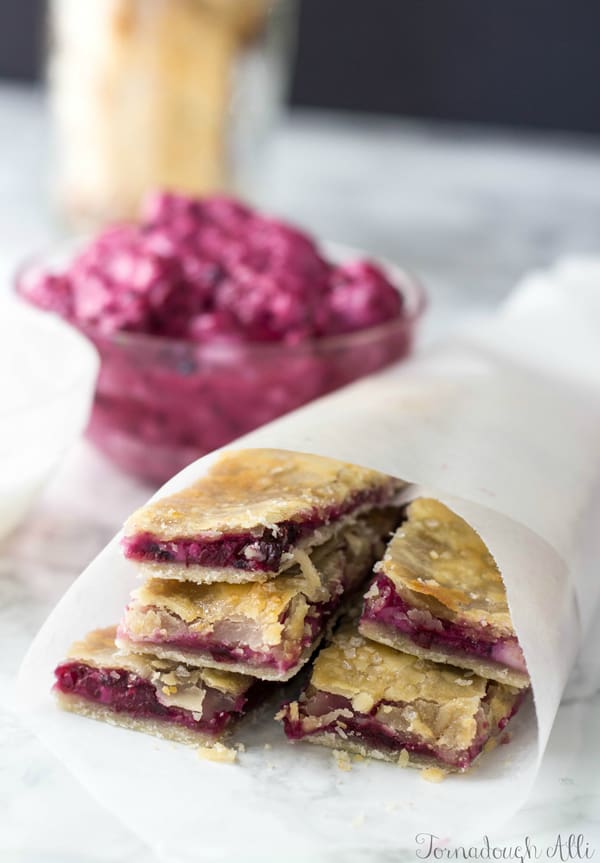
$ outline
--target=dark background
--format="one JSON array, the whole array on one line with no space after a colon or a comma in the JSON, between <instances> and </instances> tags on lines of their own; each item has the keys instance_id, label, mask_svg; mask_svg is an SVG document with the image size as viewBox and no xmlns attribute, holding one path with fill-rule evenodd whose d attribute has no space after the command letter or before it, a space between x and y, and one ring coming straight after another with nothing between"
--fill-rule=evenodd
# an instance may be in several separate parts
<instances>
[{"instance_id":1,"label":"dark background","mask_svg":"<svg viewBox=\"0 0 600 863\"><path fill-rule=\"evenodd\" d=\"M300 28L298 54L291 94L293 104L503 125L600 132L600 102L598 91L600 80L600 4L593 0L389 0L300 0ZM0 0L0 76L31 79L39 75L44 0Z\"/></svg>"}]
</instances>

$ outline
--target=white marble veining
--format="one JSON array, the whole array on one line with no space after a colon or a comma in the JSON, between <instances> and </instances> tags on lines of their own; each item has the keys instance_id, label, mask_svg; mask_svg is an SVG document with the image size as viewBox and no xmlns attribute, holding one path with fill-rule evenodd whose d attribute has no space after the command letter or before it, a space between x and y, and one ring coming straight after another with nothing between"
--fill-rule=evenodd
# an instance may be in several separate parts
<instances>
[{"instance_id":1,"label":"white marble veining","mask_svg":"<svg viewBox=\"0 0 600 863\"><path fill-rule=\"evenodd\" d=\"M256 197L262 203L305 224L319 234L396 259L425 280L432 300L425 337L437 336L468 312L490 307L504 296L524 270L548 263L565 252L597 251L600 202L600 146L596 140L493 134L443 126L311 114L288 119L274 141L267 174ZM156 863L156 857L120 822L99 807L21 725L13 707L14 674L25 649L49 610L83 567L100 550L132 508L147 498L148 489L124 476L82 443L70 454L40 500L27 525L0 547L0 860L11 863L89 863L117 860ZM600 739L600 632L592 634L563 700L534 794L527 805L493 842L512 846L528 836L542 849L555 842L557 834L581 833L600 858ZM7 288L8 276L21 256L61 234L46 202L47 130L38 94L4 86L0 91L0 291ZM417 860L414 837L401 836L398 853L378 855L377 863ZM356 832L356 853L342 862L376 861L361 845L360 824L348 826Z\"/></svg>"}]
</instances>

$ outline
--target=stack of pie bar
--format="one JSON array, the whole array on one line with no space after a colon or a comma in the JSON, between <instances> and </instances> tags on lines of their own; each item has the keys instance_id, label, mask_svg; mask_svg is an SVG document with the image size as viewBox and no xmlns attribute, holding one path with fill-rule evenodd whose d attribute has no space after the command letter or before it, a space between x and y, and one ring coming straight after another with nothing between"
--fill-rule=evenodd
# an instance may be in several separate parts
<instances>
[{"instance_id":1,"label":"stack of pie bar","mask_svg":"<svg viewBox=\"0 0 600 863\"><path fill-rule=\"evenodd\" d=\"M460 772L467 770L482 751L494 743L518 709L530 683L525 662L512 625L504 586L498 568L481 538L464 521L436 500L418 499L409 506L406 519L394 535L366 593L360 619L346 621L316 659L309 684L297 701L285 705L280 715L289 739L313 742L375 758L395 761L402 765L433 766Z\"/></svg>"},{"instance_id":2,"label":"stack of pie bar","mask_svg":"<svg viewBox=\"0 0 600 863\"><path fill-rule=\"evenodd\" d=\"M285 704L280 714L288 738L313 742L403 764L440 766L445 770L465 771L489 743L499 737L529 686L527 670L511 621L504 586L496 564L479 536L461 519L436 500L418 499L403 514L399 501L404 484L378 472L318 456L275 450L227 451L195 485L143 507L124 526L123 551L143 576L117 627L91 632L56 670L55 694L64 709L182 742L218 742L249 709L266 698L277 683L290 680L309 661L323 640L330 642L315 659L310 680L298 700ZM350 609L339 629L333 631L339 616ZM364 594L361 615L355 613Z\"/></svg>"},{"instance_id":3,"label":"stack of pie bar","mask_svg":"<svg viewBox=\"0 0 600 863\"><path fill-rule=\"evenodd\" d=\"M72 647L69 657L56 670L55 692L62 708L183 742L217 742L248 709L266 697L275 683L289 680L307 662L334 625L348 599L360 592L400 518L397 500L403 484L381 473L322 457L276 450L228 451L195 485L140 509L125 524L123 544L124 555L135 563L145 580L133 594L118 626L93 632Z\"/></svg>"}]
</instances>

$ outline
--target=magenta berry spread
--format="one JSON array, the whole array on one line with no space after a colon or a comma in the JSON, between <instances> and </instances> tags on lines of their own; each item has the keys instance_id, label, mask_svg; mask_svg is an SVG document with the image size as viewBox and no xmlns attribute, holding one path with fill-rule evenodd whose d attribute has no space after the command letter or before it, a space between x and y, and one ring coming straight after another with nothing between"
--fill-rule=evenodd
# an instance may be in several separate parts
<instances>
[{"instance_id":1,"label":"magenta berry spread","mask_svg":"<svg viewBox=\"0 0 600 863\"><path fill-rule=\"evenodd\" d=\"M310 237L280 221L268 218L235 201L220 197L198 200L172 194L159 194L149 201L140 224L109 227L78 254L63 274L48 273L26 286L27 297L41 307L52 310L85 327L104 334L127 331L205 342L215 338L259 342L282 341L289 343L325 336L346 333L384 323L402 314L402 296L377 266L363 261L337 267L325 260Z\"/></svg>"},{"instance_id":2,"label":"magenta berry spread","mask_svg":"<svg viewBox=\"0 0 600 863\"><path fill-rule=\"evenodd\" d=\"M365 260L338 265L327 260L310 237L285 223L266 216L226 197L198 199L162 192L149 199L139 223L110 226L78 252L62 270L37 264L24 270L18 281L18 292L33 305L59 314L90 337L101 354L102 367L88 436L125 470L160 483L194 459L300 406L404 357L410 350L421 298L417 288L406 279L396 287L381 268Z\"/></svg>"}]
</instances>

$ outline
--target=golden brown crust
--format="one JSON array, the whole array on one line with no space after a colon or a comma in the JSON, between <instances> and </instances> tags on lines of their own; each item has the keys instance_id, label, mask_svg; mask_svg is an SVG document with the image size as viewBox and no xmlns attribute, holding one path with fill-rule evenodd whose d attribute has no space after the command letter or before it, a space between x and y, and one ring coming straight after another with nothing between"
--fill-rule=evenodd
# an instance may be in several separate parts
<instances>
[{"instance_id":1,"label":"golden brown crust","mask_svg":"<svg viewBox=\"0 0 600 863\"><path fill-rule=\"evenodd\" d=\"M229 671L181 667L181 661L165 661L152 653L144 656L124 651L116 647L116 625L91 631L84 639L73 644L68 653L68 661L77 661L92 667L128 671L154 684L164 700L191 709L197 709L197 705L185 704L185 700L190 701L191 693L198 698L198 693L206 686L235 697L244 693L253 684L253 678ZM174 691L166 694L162 691L165 686Z\"/></svg>"},{"instance_id":2,"label":"golden brown crust","mask_svg":"<svg viewBox=\"0 0 600 863\"><path fill-rule=\"evenodd\" d=\"M131 632L131 609L147 608L164 610L188 624L191 631L197 634L211 633L220 621L245 620L255 622L262 630L267 644L277 644L281 642L284 628L281 617L293 599L302 594L307 587L302 573L290 576L281 576L277 579L263 584L254 583L242 584L215 583L209 585L158 579L148 581L134 593L134 600L126 613L126 627ZM149 622L150 629L145 625L139 635L148 636L155 627L153 622Z\"/></svg>"},{"instance_id":3,"label":"golden brown crust","mask_svg":"<svg viewBox=\"0 0 600 863\"><path fill-rule=\"evenodd\" d=\"M457 760L455 755L468 752L472 745L500 733L499 721L509 717L520 696L518 689L478 677L472 672L420 659L368 640L357 633L353 622L349 621L334 636L332 644L321 652L315 662L309 685L299 702L291 702L281 713L293 723L299 722L305 735L304 739L378 758L406 763L410 759L420 765L445 765ZM414 759L411 754L389 753L353 737L350 722L354 714L370 715L374 721L403 740L417 739L440 755ZM347 701L334 703L329 712L311 714L309 704L322 693L343 697Z\"/></svg>"},{"instance_id":4,"label":"golden brown crust","mask_svg":"<svg viewBox=\"0 0 600 863\"><path fill-rule=\"evenodd\" d=\"M441 650L429 648L422 648L407 635L390 627L371 620L366 619L361 621L359 628L360 633L369 639L390 647L396 650L438 663L447 664L474 671L478 676L496 681L520 689L527 688L530 684L530 678L526 673L520 672L481 657L463 652L454 652L448 655Z\"/></svg>"},{"instance_id":5,"label":"golden brown crust","mask_svg":"<svg viewBox=\"0 0 600 863\"><path fill-rule=\"evenodd\" d=\"M346 624L336 634L332 644L320 653L315 663L311 683L317 689L354 700L357 696L367 694L373 705L382 701L409 702L422 699L441 704L456 701L460 702L466 712L473 714L481 698L485 696L487 681L469 672L427 661L366 639L358 633L352 624Z\"/></svg>"},{"instance_id":6,"label":"golden brown crust","mask_svg":"<svg viewBox=\"0 0 600 863\"><path fill-rule=\"evenodd\" d=\"M378 472L320 456L275 449L229 450L212 466L206 475L188 488L150 504L135 512L124 525L125 536L148 533L166 541L187 537L203 536L215 538L221 535L255 531L262 532L264 527L274 528L280 522L302 518L341 505L357 493L385 487L400 489L402 484Z\"/></svg>"},{"instance_id":7,"label":"golden brown crust","mask_svg":"<svg viewBox=\"0 0 600 863\"><path fill-rule=\"evenodd\" d=\"M69 660L77 660L96 667L113 667L117 653L115 645L116 626L112 626L92 630L81 640L74 642L69 649L67 656Z\"/></svg>"},{"instance_id":8,"label":"golden brown crust","mask_svg":"<svg viewBox=\"0 0 600 863\"><path fill-rule=\"evenodd\" d=\"M393 582L399 594L417 608L427 608L436 617L457 619L478 627L483 626L498 636L514 636L504 584L496 563L480 537L466 522L437 500L419 498L409 506L407 519L392 538L382 562L375 568Z\"/></svg>"}]
</instances>

